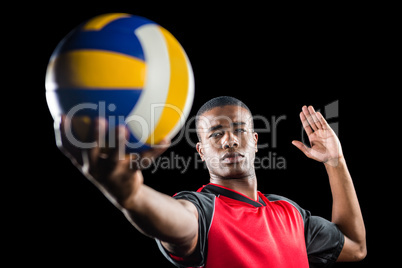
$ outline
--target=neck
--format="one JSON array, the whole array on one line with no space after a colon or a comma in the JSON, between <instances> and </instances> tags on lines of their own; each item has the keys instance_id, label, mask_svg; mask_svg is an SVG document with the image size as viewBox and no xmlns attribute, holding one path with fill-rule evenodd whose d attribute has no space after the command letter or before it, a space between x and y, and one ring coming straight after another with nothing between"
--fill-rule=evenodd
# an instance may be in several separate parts
<instances>
[{"instance_id":1,"label":"neck","mask_svg":"<svg viewBox=\"0 0 402 268\"><path fill-rule=\"evenodd\" d=\"M210 181L212 183L223 186L230 189L237 191L253 200L257 200L257 181L255 176L250 177L238 178L223 178L219 177L211 176Z\"/></svg>"}]
</instances>

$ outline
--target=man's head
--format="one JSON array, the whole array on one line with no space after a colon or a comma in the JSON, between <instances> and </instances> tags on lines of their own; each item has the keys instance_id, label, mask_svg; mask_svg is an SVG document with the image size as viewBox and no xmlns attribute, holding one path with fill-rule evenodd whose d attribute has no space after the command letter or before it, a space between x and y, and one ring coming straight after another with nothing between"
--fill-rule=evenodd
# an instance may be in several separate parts
<instances>
[{"instance_id":1,"label":"man's head","mask_svg":"<svg viewBox=\"0 0 402 268\"><path fill-rule=\"evenodd\" d=\"M196 147L203 161L205 161L211 176L218 176L222 178L239 178L254 175L254 160L257 149L258 134L253 131L253 122L252 115L248 107L242 102L236 98L225 96L212 99L203 105L198 111L196 121L196 128L199 141Z\"/></svg>"}]
</instances>

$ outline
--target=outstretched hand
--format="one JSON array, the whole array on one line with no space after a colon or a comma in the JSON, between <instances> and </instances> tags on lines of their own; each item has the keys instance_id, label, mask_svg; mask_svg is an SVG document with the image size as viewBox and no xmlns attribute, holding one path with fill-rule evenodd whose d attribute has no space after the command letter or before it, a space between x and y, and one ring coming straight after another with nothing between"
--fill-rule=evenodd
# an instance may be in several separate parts
<instances>
[{"instance_id":1,"label":"outstretched hand","mask_svg":"<svg viewBox=\"0 0 402 268\"><path fill-rule=\"evenodd\" d=\"M106 139L106 133L108 133L108 127L107 120L103 118L98 118L92 122L92 125L87 127L94 130L90 138L91 142L80 143L72 135L72 119L62 116L59 121L55 121L55 130L57 146L89 180L95 184L115 205L123 205L124 201L135 194L143 183L143 179L140 164L147 165L166 150L170 144L170 140L164 140L156 147L142 153L129 156L125 154L125 145L127 141L129 133L126 127L122 125L117 126L114 132L114 140L108 144L104 141L111 139Z\"/></svg>"},{"instance_id":2,"label":"outstretched hand","mask_svg":"<svg viewBox=\"0 0 402 268\"><path fill-rule=\"evenodd\" d=\"M306 156L317 161L325 163L333 166L337 166L339 161L343 156L341 145L337 136L320 112L316 112L312 106L303 106L302 111L300 114L300 118L304 129L309 139L310 147L304 144L300 141L292 140L292 144L302 151Z\"/></svg>"}]
</instances>

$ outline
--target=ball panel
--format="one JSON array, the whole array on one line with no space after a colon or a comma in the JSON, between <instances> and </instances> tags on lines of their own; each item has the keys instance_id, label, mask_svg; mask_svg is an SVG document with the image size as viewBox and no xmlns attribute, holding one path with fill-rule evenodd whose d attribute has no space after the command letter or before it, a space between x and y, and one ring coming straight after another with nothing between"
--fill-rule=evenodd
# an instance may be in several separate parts
<instances>
[{"instance_id":1,"label":"ball panel","mask_svg":"<svg viewBox=\"0 0 402 268\"><path fill-rule=\"evenodd\" d=\"M141 89L145 84L146 66L144 62L136 58L123 55L123 54L99 50L73 50L52 58L48 66L47 87L48 90L54 90L58 88L93 88L97 89L102 88L113 88L120 89L124 88L131 89L136 88Z\"/></svg>"},{"instance_id":2,"label":"ball panel","mask_svg":"<svg viewBox=\"0 0 402 268\"><path fill-rule=\"evenodd\" d=\"M143 88L143 93L139 101L130 114L131 115L136 115L143 118L148 125L148 131L146 138L153 132L162 112L161 106L165 103L169 89L170 75L170 61L165 39L157 25L145 25L138 28L135 32L142 45L147 66L146 82ZM136 120L127 122L129 129L137 136L143 136L144 133L140 130L141 126Z\"/></svg>"},{"instance_id":3,"label":"ball panel","mask_svg":"<svg viewBox=\"0 0 402 268\"><path fill-rule=\"evenodd\" d=\"M109 13L107 14L103 14L95 17L91 19L84 25L82 29L86 31L98 31L105 27L108 24L117 19L121 18L130 17L130 15L126 13Z\"/></svg>"},{"instance_id":4,"label":"ball panel","mask_svg":"<svg viewBox=\"0 0 402 268\"><path fill-rule=\"evenodd\" d=\"M141 17L133 16L126 18L120 18L107 24L100 30L82 30L86 26L76 28L63 39L56 48L52 57L68 51L80 49L89 49L106 50L124 54L143 60L145 60L141 45L137 37L134 33L135 30L145 24L154 24L156 23Z\"/></svg>"},{"instance_id":5,"label":"ball panel","mask_svg":"<svg viewBox=\"0 0 402 268\"><path fill-rule=\"evenodd\" d=\"M167 136L172 137L178 133L179 131L183 126L185 122L185 121L189 114L193 103L195 86L194 81L194 77L192 67L188 58L186 54L184 54L186 60L186 64L188 69L188 84L187 95L182 113L182 119L177 122L177 123Z\"/></svg>"},{"instance_id":6,"label":"ball panel","mask_svg":"<svg viewBox=\"0 0 402 268\"><path fill-rule=\"evenodd\" d=\"M63 114L67 114L71 116L82 116L86 115L90 117L115 117L116 120L124 122L124 118L129 114L138 101L143 90L115 90L95 89L91 90L81 89L61 89L63 90L51 91L47 91L46 94L47 103L52 114L53 118L59 117ZM122 119L118 117L122 115Z\"/></svg>"},{"instance_id":7,"label":"ball panel","mask_svg":"<svg viewBox=\"0 0 402 268\"><path fill-rule=\"evenodd\" d=\"M146 142L149 144L159 143L164 137L169 136L176 125L184 126L183 113L187 98L189 85L189 75L190 75L185 53L182 47L169 31L159 26L159 28L165 40L169 56L170 72L170 76L169 87L167 97L160 117L155 128Z\"/></svg>"}]
</instances>

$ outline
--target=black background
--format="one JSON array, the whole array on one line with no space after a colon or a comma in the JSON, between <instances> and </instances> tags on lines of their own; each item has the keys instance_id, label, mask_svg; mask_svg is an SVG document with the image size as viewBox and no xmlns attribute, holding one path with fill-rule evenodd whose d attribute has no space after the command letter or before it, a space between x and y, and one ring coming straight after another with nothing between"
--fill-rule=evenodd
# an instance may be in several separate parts
<instances>
[{"instance_id":1,"label":"black background","mask_svg":"<svg viewBox=\"0 0 402 268\"><path fill-rule=\"evenodd\" d=\"M54 48L67 33L82 22L100 14L112 12L123 12L145 17L158 23L172 33L185 49L193 68L195 77L195 98L190 118L204 102L218 95L231 95L243 100L254 113L268 118L286 116L277 126L277 146L258 151L260 157L273 153L286 160L286 169L257 169L258 189L265 193L274 193L286 196L314 214L331 219L331 194L324 166L307 158L291 144L292 139L301 139L302 130L298 115L303 105L312 105L323 112L328 104L338 101L338 116L328 121L339 125L339 135L347 162L354 181L367 229L368 256L363 262L336 264L336 267L366 267L378 254L372 241L376 233L373 219L375 214L369 203L375 191L369 185L374 181L374 171L380 164L371 160L373 154L378 157L381 153L373 147L374 125L373 108L380 101L375 90L382 81L378 76L382 54L379 43L383 36L375 7L299 6L278 7L240 3L223 6L201 2L183 4L137 3L91 3L86 5L63 2L40 8L35 12L30 12L30 7L23 8L29 14L23 18L29 39L21 43L27 53L20 53L29 62L30 78L28 87L30 93L23 99L32 112L24 115L25 125L18 143L22 148L12 150L20 156L24 155L25 166L19 160L13 174L17 182L13 189L11 203L19 205L11 211L13 216L8 222L16 228L8 248L18 255L12 259L17 264L26 263L57 267L63 264L96 266L109 264L113 267L173 267L158 250L155 242L139 233L111 203L86 179L56 147L53 130L53 121L46 104L44 82L47 63ZM145 183L157 190L170 195L182 190L195 190L209 181L208 171L199 164L197 170L192 166L183 173L178 169L160 170L154 174L149 170L144 171ZM195 161L195 148L183 140L162 155L168 157L171 153L183 157L191 157ZM271 142L271 132L259 135L260 142ZM28 128L32 131L29 139L24 132ZM18 83L28 82L19 76ZM26 47L34 47L36 51L27 51ZM192 134L193 142L197 138Z\"/></svg>"}]
</instances>

